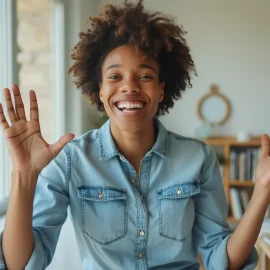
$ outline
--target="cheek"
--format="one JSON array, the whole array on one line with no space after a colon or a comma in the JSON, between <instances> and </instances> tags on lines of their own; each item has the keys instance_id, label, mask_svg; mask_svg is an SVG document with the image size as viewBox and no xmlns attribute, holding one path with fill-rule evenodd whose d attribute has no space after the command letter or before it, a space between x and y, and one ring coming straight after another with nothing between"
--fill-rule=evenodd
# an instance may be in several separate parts
<instances>
[{"instance_id":1,"label":"cheek","mask_svg":"<svg viewBox=\"0 0 270 270\"><path fill-rule=\"evenodd\" d=\"M151 101L155 103L159 103L161 99L162 95L162 93L158 87L156 87L154 91L153 89L152 91L148 93L148 95Z\"/></svg>"},{"instance_id":2,"label":"cheek","mask_svg":"<svg viewBox=\"0 0 270 270\"><path fill-rule=\"evenodd\" d=\"M110 98L112 95L113 94L113 90L111 86L106 84L102 86L101 95L102 93L103 101L104 103L108 103Z\"/></svg>"}]
</instances>

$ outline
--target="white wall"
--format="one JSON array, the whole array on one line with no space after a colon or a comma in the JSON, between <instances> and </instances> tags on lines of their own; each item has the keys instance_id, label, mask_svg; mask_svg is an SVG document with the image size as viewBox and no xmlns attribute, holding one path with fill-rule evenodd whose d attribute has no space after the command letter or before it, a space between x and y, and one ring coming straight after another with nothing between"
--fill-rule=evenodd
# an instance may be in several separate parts
<instances>
[{"instance_id":1,"label":"white wall","mask_svg":"<svg viewBox=\"0 0 270 270\"><path fill-rule=\"evenodd\" d=\"M82 121L82 133L87 132L88 130L96 128L94 119L95 119L101 115L97 112L96 106L90 105L89 102L86 97L83 97L82 104L82 112L83 116ZM82 2L80 18L81 22L81 27L82 31L83 31L89 28L88 20L89 16L92 16L97 15L99 6L99 0L81 0Z\"/></svg>"},{"instance_id":2,"label":"white wall","mask_svg":"<svg viewBox=\"0 0 270 270\"><path fill-rule=\"evenodd\" d=\"M81 90L77 89L73 82L73 78L71 75L67 77L66 114L66 132L74 133L76 137L89 130L94 128L94 120L97 116L97 112L94 106L90 106L86 98L81 94ZM79 32L84 31L89 25L87 24L89 15L90 16L96 15L98 10L99 0L61 0L66 2L67 10L66 14L67 18L66 29L67 36L66 37L67 46L66 50L66 71L72 64L72 60L70 56L73 48L79 41Z\"/></svg>"},{"instance_id":3,"label":"white wall","mask_svg":"<svg viewBox=\"0 0 270 270\"><path fill-rule=\"evenodd\" d=\"M194 130L201 124L196 114L196 106L199 98L209 90L210 84L216 83L220 86L220 90L228 97L232 105L232 115L228 123L219 131L223 134L234 135L240 130L248 131L255 135L259 135L264 132L269 133L270 95L270 0L239 0L235 1L213 0L205 0L201 1L193 0L145 0L146 6L175 15L178 23L183 25L188 32L186 37L196 64L199 76L193 80L193 88L185 93L182 99L176 102L175 107L170 114L161 118L167 127L174 131L192 137Z\"/></svg>"}]
</instances>

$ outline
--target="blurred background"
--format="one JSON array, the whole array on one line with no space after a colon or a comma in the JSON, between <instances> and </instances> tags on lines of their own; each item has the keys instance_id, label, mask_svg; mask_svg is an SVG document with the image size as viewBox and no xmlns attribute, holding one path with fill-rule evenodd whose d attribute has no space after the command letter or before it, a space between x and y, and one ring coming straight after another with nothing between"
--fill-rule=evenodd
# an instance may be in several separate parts
<instances>
[{"instance_id":1,"label":"blurred background","mask_svg":"<svg viewBox=\"0 0 270 270\"><path fill-rule=\"evenodd\" d=\"M270 113L270 0L264 0L166 0L144 0L147 8L164 12L174 17L177 22L182 25L187 32L186 39L197 68L198 75L192 81L193 87L184 93L183 98L177 101L169 114L160 118L167 128L182 135L198 137L201 131L207 130L206 136L237 136L241 134L252 136L259 136L263 133L269 133L270 125L269 117ZM122 2L119 0L0 0L0 33L1 37L0 48L0 88L10 87L12 83L17 83L21 90L26 109L27 116L29 116L29 90L35 90L38 98L42 134L49 143L55 142L64 133L72 132L77 136L99 126L102 121L101 114L96 111L73 85L72 78L66 73L71 64L70 55L73 47L79 40L78 33L87 28L88 17L97 14L100 4ZM208 129L209 125L200 119L198 112L199 101L209 90L214 83L230 103L230 117L224 124ZM52 264L48 269L82 269L70 221L68 221L63 228L60 239ZM0 133L0 212L5 207L9 191L11 165L2 131ZM216 106L210 107L210 115L218 113ZM0 102L5 106L1 89Z\"/></svg>"}]
</instances>

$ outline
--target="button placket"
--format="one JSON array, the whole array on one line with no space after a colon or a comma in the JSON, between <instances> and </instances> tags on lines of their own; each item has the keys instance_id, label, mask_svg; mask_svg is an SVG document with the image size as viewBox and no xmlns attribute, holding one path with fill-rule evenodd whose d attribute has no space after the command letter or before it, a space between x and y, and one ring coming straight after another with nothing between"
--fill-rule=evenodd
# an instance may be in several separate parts
<instances>
[{"instance_id":1,"label":"button placket","mask_svg":"<svg viewBox=\"0 0 270 270\"><path fill-rule=\"evenodd\" d=\"M177 195L180 196L182 195L182 190L179 188L177 191Z\"/></svg>"},{"instance_id":2,"label":"button placket","mask_svg":"<svg viewBox=\"0 0 270 270\"><path fill-rule=\"evenodd\" d=\"M130 181L132 184L135 184L136 180L132 178Z\"/></svg>"},{"instance_id":3,"label":"button placket","mask_svg":"<svg viewBox=\"0 0 270 270\"><path fill-rule=\"evenodd\" d=\"M141 236L145 236L145 232L144 231L140 231L139 235Z\"/></svg>"},{"instance_id":4,"label":"button placket","mask_svg":"<svg viewBox=\"0 0 270 270\"><path fill-rule=\"evenodd\" d=\"M101 190L99 190L99 193L98 198L101 199L103 198L103 195Z\"/></svg>"},{"instance_id":5,"label":"button placket","mask_svg":"<svg viewBox=\"0 0 270 270\"><path fill-rule=\"evenodd\" d=\"M138 196L136 196L137 204L137 229L136 254L137 260L136 265L137 263L136 269L147 269L147 257L146 253L147 239L147 234L148 216L147 205L145 201L147 197L149 184L149 180L151 164L151 158L148 156L142 160L138 177L138 179L136 179L137 189L139 192Z\"/></svg>"}]
</instances>

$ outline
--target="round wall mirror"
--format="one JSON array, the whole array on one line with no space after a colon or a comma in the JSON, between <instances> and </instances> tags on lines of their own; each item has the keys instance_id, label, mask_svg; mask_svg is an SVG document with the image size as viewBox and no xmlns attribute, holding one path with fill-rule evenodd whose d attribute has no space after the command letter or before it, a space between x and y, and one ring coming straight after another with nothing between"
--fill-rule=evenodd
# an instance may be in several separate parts
<instances>
[{"instance_id":1,"label":"round wall mirror","mask_svg":"<svg viewBox=\"0 0 270 270\"><path fill-rule=\"evenodd\" d=\"M210 92L203 96L199 101L197 108L198 115L200 119L209 124L214 125L221 125L225 124L228 120L230 116L231 112L231 106L229 100L223 95L220 92L217 85L212 85L210 89Z\"/></svg>"}]
</instances>

